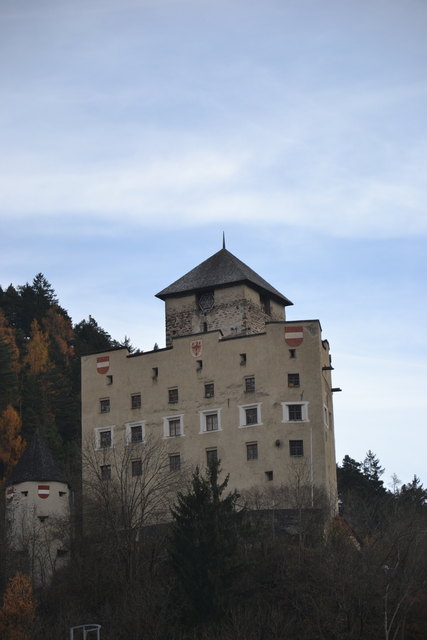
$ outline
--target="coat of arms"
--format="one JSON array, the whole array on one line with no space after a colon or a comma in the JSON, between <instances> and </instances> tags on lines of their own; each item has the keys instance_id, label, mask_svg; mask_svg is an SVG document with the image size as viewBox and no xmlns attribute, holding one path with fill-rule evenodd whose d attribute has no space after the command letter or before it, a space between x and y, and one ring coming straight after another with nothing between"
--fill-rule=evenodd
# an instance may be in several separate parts
<instances>
[{"instance_id":1,"label":"coat of arms","mask_svg":"<svg viewBox=\"0 0 427 640\"><path fill-rule=\"evenodd\" d=\"M38 496L43 499L45 499L49 497L50 490L50 486L48 485L38 485Z\"/></svg>"},{"instance_id":2,"label":"coat of arms","mask_svg":"<svg viewBox=\"0 0 427 640\"><path fill-rule=\"evenodd\" d=\"M293 326L291 327L285 327L285 338L286 344L292 347L296 347L300 345L303 341L303 326Z\"/></svg>"},{"instance_id":3,"label":"coat of arms","mask_svg":"<svg viewBox=\"0 0 427 640\"><path fill-rule=\"evenodd\" d=\"M108 372L109 368L109 356L101 356L96 359L97 367L97 372L100 374L105 374Z\"/></svg>"},{"instance_id":4,"label":"coat of arms","mask_svg":"<svg viewBox=\"0 0 427 640\"><path fill-rule=\"evenodd\" d=\"M202 351L202 340L193 340L190 345L191 352L194 357L197 357L201 355Z\"/></svg>"}]
</instances>

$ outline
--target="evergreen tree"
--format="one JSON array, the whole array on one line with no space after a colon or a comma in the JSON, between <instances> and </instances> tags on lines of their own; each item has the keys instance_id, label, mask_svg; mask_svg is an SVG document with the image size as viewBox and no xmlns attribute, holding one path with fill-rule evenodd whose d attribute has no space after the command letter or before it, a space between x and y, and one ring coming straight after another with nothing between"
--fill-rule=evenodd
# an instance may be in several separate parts
<instances>
[{"instance_id":1,"label":"evergreen tree","mask_svg":"<svg viewBox=\"0 0 427 640\"><path fill-rule=\"evenodd\" d=\"M118 342L112 339L110 335L105 330L101 328L93 317L90 315L88 320L83 320L74 327L75 350L78 355L82 355L88 353L106 350L120 346Z\"/></svg>"},{"instance_id":2,"label":"evergreen tree","mask_svg":"<svg viewBox=\"0 0 427 640\"><path fill-rule=\"evenodd\" d=\"M413 480L409 483L402 486L398 495L399 501L404 504L411 505L418 507L424 507L427 503L427 491L424 487L417 475L414 475Z\"/></svg>"},{"instance_id":3,"label":"evergreen tree","mask_svg":"<svg viewBox=\"0 0 427 640\"><path fill-rule=\"evenodd\" d=\"M15 403L17 399L18 383L18 379L14 364L13 350L10 344L0 336L0 411L6 408L7 405Z\"/></svg>"},{"instance_id":4,"label":"evergreen tree","mask_svg":"<svg viewBox=\"0 0 427 640\"><path fill-rule=\"evenodd\" d=\"M173 521L170 545L170 557L188 616L188 622L195 624L214 619L228 609L230 592L237 569L238 524L240 517L236 510L237 492L224 495L228 482L228 475L222 483L218 482L219 462L209 466L206 477L202 476L198 467L192 477L191 486L187 493L178 492L177 501L172 511Z\"/></svg>"},{"instance_id":5,"label":"evergreen tree","mask_svg":"<svg viewBox=\"0 0 427 640\"><path fill-rule=\"evenodd\" d=\"M362 467L364 477L368 480L370 490L375 494L384 494L386 491L383 486L383 481L380 479L384 472L384 468L381 467L379 460L375 454L370 450L367 453L364 461Z\"/></svg>"}]
</instances>

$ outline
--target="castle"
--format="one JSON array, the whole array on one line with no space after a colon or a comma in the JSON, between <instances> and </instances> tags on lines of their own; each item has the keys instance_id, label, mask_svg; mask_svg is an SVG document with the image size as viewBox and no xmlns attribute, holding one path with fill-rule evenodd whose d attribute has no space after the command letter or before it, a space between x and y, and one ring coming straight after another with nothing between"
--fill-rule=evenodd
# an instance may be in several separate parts
<instances>
[{"instance_id":1,"label":"castle","mask_svg":"<svg viewBox=\"0 0 427 640\"><path fill-rule=\"evenodd\" d=\"M286 321L285 310L292 302L224 247L219 251L156 295L165 303L166 347L143 353L130 353L126 347L84 356L82 360L82 432L83 454L90 457L92 479L106 483L124 472L130 482L140 482L149 464L146 451L154 445L163 452L162 473L175 478L197 467L202 468L219 459L223 472L229 475L229 487L249 496L254 492L282 489L282 506L290 509L293 505L292 487L304 488L304 507L318 506L321 497L336 505L336 477L331 373L332 369L328 342L322 338L320 321L316 320ZM122 468L118 471L118 457Z\"/></svg>"}]
</instances>

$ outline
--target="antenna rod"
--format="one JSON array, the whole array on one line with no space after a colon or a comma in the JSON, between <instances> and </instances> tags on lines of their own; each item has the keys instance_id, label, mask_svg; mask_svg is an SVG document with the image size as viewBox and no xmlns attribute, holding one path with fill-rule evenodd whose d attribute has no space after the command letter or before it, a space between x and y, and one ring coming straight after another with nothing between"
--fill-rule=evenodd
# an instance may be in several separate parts
<instances>
[{"instance_id":1,"label":"antenna rod","mask_svg":"<svg viewBox=\"0 0 427 640\"><path fill-rule=\"evenodd\" d=\"M223 230L223 249L227 248L226 247L225 242L225 233Z\"/></svg>"}]
</instances>

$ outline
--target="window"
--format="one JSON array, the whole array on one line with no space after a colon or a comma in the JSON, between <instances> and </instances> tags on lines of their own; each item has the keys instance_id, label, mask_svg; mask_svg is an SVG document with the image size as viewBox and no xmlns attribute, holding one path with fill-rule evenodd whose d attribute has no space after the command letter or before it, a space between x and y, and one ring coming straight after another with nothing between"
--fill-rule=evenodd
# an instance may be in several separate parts
<instances>
[{"instance_id":1,"label":"window","mask_svg":"<svg viewBox=\"0 0 427 640\"><path fill-rule=\"evenodd\" d=\"M107 480L111 479L111 465L102 465L100 468L101 475L101 479L103 480Z\"/></svg>"},{"instance_id":2,"label":"window","mask_svg":"<svg viewBox=\"0 0 427 640\"><path fill-rule=\"evenodd\" d=\"M140 409L141 407L141 394L139 393L137 394L132 394L131 397L131 409Z\"/></svg>"},{"instance_id":3,"label":"window","mask_svg":"<svg viewBox=\"0 0 427 640\"><path fill-rule=\"evenodd\" d=\"M176 415L163 418L163 422L164 436L166 438L184 436L183 419L183 415Z\"/></svg>"},{"instance_id":4,"label":"window","mask_svg":"<svg viewBox=\"0 0 427 640\"><path fill-rule=\"evenodd\" d=\"M210 311L214 306L215 302L214 295L214 291L207 291L197 295L197 303L202 313L206 313Z\"/></svg>"},{"instance_id":5,"label":"window","mask_svg":"<svg viewBox=\"0 0 427 640\"><path fill-rule=\"evenodd\" d=\"M269 315L271 314L271 306L269 297L265 295L260 295L260 302L263 312Z\"/></svg>"},{"instance_id":6,"label":"window","mask_svg":"<svg viewBox=\"0 0 427 640\"><path fill-rule=\"evenodd\" d=\"M155 379L157 378L159 374L158 367L153 367L152 370L152 378Z\"/></svg>"},{"instance_id":7,"label":"window","mask_svg":"<svg viewBox=\"0 0 427 640\"><path fill-rule=\"evenodd\" d=\"M204 385L205 390L205 394L204 397L206 398L210 398L214 397L214 383L208 383Z\"/></svg>"},{"instance_id":8,"label":"window","mask_svg":"<svg viewBox=\"0 0 427 640\"><path fill-rule=\"evenodd\" d=\"M132 477L141 476L142 474L142 462L141 458L136 460L132 460L131 463L131 469Z\"/></svg>"},{"instance_id":9,"label":"window","mask_svg":"<svg viewBox=\"0 0 427 640\"><path fill-rule=\"evenodd\" d=\"M296 357L296 350L294 349L289 349L289 356L291 359L295 359Z\"/></svg>"},{"instance_id":10,"label":"window","mask_svg":"<svg viewBox=\"0 0 427 640\"><path fill-rule=\"evenodd\" d=\"M248 443L246 444L246 448L247 460L257 460L258 458L258 446L256 442L252 443Z\"/></svg>"},{"instance_id":11,"label":"window","mask_svg":"<svg viewBox=\"0 0 427 640\"><path fill-rule=\"evenodd\" d=\"M169 389L168 392L169 403L173 404L178 402L178 389L177 387L175 388Z\"/></svg>"},{"instance_id":12,"label":"window","mask_svg":"<svg viewBox=\"0 0 427 640\"><path fill-rule=\"evenodd\" d=\"M289 450L290 456L295 457L301 457L304 455L303 446L303 440L290 440L289 443Z\"/></svg>"},{"instance_id":13,"label":"window","mask_svg":"<svg viewBox=\"0 0 427 640\"><path fill-rule=\"evenodd\" d=\"M257 425L262 425L261 416L261 403L248 405L239 406L239 416L240 422L239 427L243 427Z\"/></svg>"},{"instance_id":14,"label":"window","mask_svg":"<svg viewBox=\"0 0 427 640\"><path fill-rule=\"evenodd\" d=\"M204 411L199 412L200 416L200 433L210 432L215 431L221 431L221 409L212 410Z\"/></svg>"},{"instance_id":15,"label":"window","mask_svg":"<svg viewBox=\"0 0 427 640\"><path fill-rule=\"evenodd\" d=\"M246 393L255 392L255 376L245 377L245 391Z\"/></svg>"},{"instance_id":16,"label":"window","mask_svg":"<svg viewBox=\"0 0 427 640\"><path fill-rule=\"evenodd\" d=\"M257 424L258 422L258 412L257 407L251 407L253 408L249 408L245 409L245 417L246 421L245 423L246 425L250 425Z\"/></svg>"},{"instance_id":17,"label":"window","mask_svg":"<svg viewBox=\"0 0 427 640\"><path fill-rule=\"evenodd\" d=\"M113 377L112 375L108 375L106 376L107 384L108 385L112 385L113 383Z\"/></svg>"},{"instance_id":18,"label":"window","mask_svg":"<svg viewBox=\"0 0 427 640\"><path fill-rule=\"evenodd\" d=\"M169 436L172 437L181 436L180 421L179 419L172 419L170 420L169 421Z\"/></svg>"},{"instance_id":19,"label":"window","mask_svg":"<svg viewBox=\"0 0 427 640\"><path fill-rule=\"evenodd\" d=\"M112 428L107 428L103 429L96 429L96 449L105 449L113 447L113 435Z\"/></svg>"},{"instance_id":20,"label":"window","mask_svg":"<svg viewBox=\"0 0 427 640\"><path fill-rule=\"evenodd\" d=\"M197 360L197 371L201 371L203 367L203 361L201 360Z\"/></svg>"},{"instance_id":21,"label":"window","mask_svg":"<svg viewBox=\"0 0 427 640\"><path fill-rule=\"evenodd\" d=\"M172 454L170 455L169 456L169 468L171 472L175 472L180 470L181 468L181 463L180 454Z\"/></svg>"},{"instance_id":22,"label":"window","mask_svg":"<svg viewBox=\"0 0 427 640\"><path fill-rule=\"evenodd\" d=\"M108 398L103 398L105 399L100 399L100 412L102 413L106 413L110 411L110 399Z\"/></svg>"},{"instance_id":23,"label":"window","mask_svg":"<svg viewBox=\"0 0 427 640\"><path fill-rule=\"evenodd\" d=\"M273 481L273 471L267 471L265 472L266 480L269 481Z\"/></svg>"},{"instance_id":24,"label":"window","mask_svg":"<svg viewBox=\"0 0 427 640\"><path fill-rule=\"evenodd\" d=\"M208 467L217 463L218 461L217 449L207 449L206 452L207 465Z\"/></svg>"},{"instance_id":25,"label":"window","mask_svg":"<svg viewBox=\"0 0 427 640\"><path fill-rule=\"evenodd\" d=\"M302 403L282 403L283 411L283 422L293 422L308 421L308 405L307 401Z\"/></svg>"},{"instance_id":26,"label":"window","mask_svg":"<svg viewBox=\"0 0 427 640\"><path fill-rule=\"evenodd\" d=\"M246 353L241 353L240 356L240 365L245 367L247 359L246 354Z\"/></svg>"},{"instance_id":27,"label":"window","mask_svg":"<svg viewBox=\"0 0 427 640\"><path fill-rule=\"evenodd\" d=\"M288 387L299 387L300 385L300 380L299 373L288 373Z\"/></svg>"},{"instance_id":28,"label":"window","mask_svg":"<svg viewBox=\"0 0 427 640\"><path fill-rule=\"evenodd\" d=\"M127 444L138 444L144 442L144 429L145 423L144 422L126 423L126 440Z\"/></svg>"}]
</instances>

